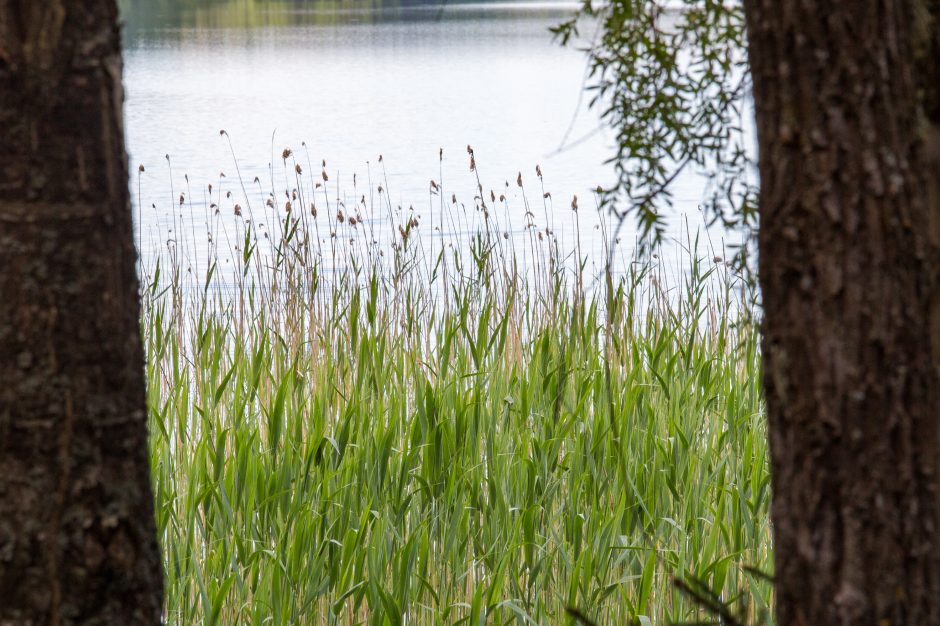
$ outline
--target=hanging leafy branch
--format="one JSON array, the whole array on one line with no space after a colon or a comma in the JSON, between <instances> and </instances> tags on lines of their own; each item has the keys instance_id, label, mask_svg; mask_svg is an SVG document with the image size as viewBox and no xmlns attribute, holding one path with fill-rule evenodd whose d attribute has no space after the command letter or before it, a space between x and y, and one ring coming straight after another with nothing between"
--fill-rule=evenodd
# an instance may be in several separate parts
<instances>
[{"instance_id":1,"label":"hanging leafy branch","mask_svg":"<svg viewBox=\"0 0 940 626\"><path fill-rule=\"evenodd\" d=\"M735 260L745 265L747 248L757 224L756 201L757 187L755 162L746 145L750 88L743 9L737 0L615 0L601 5L585 0L576 14L551 30L563 46L582 40L579 29L585 25L597 27L599 37L585 49L589 57L590 106L601 109L602 119L616 131L617 152L610 160L618 176L615 185L601 191L601 206L618 216L618 229L629 216L636 218L643 245L656 245L665 233L664 209L673 207L675 182L684 174L693 172L708 177L702 207L708 225L720 222L725 228L739 230L744 235Z\"/></svg>"}]
</instances>

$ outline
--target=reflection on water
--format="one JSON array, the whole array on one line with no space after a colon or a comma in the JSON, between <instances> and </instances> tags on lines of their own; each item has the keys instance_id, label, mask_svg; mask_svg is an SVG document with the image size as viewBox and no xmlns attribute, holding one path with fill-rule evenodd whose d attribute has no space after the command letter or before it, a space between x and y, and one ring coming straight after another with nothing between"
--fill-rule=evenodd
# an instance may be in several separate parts
<instances>
[{"instance_id":1,"label":"reflection on water","mask_svg":"<svg viewBox=\"0 0 940 626\"><path fill-rule=\"evenodd\" d=\"M545 191L550 212L570 211L571 196L579 195L582 215L588 217L594 206L591 189L614 178L604 162L611 153L608 136L582 95L586 65L582 53L554 45L547 29L568 15L575 5L551 2L518 2L422 4L350 1L334 2L265 2L246 0L126 0L122 5L125 28L126 125L132 172L144 164L139 190L145 258L164 245L174 224L190 233L197 250L207 224L186 224L190 212L179 213L179 195L201 206L220 205L221 218L235 222L234 204L247 201L262 206L271 191L280 196L297 186L280 155L288 147L302 162L305 176L328 174L329 182L319 193L351 203L382 185L389 204L426 214L433 200L428 181L443 183L444 196L472 207L479 192L476 175L468 170L467 144L474 146L484 197L505 195L513 207L525 207L516 180L521 171L529 194L541 203ZM511 231L523 232L525 208L513 208L507 218ZM679 189L680 207L695 212L696 189ZM583 228L593 248L601 249L598 233L587 223ZM537 163L544 174L544 191L534 175ZM376 227L395 231L392 217Z\"/></svg>"},{"instance_id":2,"label":"reflection on water","mask_svg":"<svg viewBox=\"0 0 940 626\"><path fill-rule=\"evenodd\" d=\"M171 35L174 29L255 28L277 26L322 25L349 23L378 23L398 20L421 21L434 21L489 18L531 18L538 15L549 18L563 17L578 7L578 2L571 0L466 1L448 0L437 2L426 0L408 1L326 0L285 2L281 0L124 0L120 2L125 31L125 41L131 44L153 32L162 30L164 35Z\"/></svg>"}]
</instances>

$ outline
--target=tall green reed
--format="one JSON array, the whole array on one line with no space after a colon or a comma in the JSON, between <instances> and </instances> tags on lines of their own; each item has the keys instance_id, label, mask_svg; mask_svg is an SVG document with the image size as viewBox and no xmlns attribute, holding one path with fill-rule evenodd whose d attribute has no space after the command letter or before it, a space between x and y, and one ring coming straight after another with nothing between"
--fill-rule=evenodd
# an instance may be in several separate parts
<instances>
[{"instance_id":1,"label":"tall green reed","mask_svg":"<svg viewBox=\"0 0 940 626\"><path fill-rule=\"evenodd\" d=\"M728 600L746 597L748 617L760 620L772 607L771 586L756 571L772 571L767 451L754 308L725 264L701 258L698 241L687 241L681 265L623 263L623 271L591 276L578 239L565 247L549 227L550 195L542 191L546 226L536 226L534 212L525 199L526 227L509 232L509 200L479 191L470 208L446 198L441 181L431 181L429 227L412 212L392 207L384 174L363 193L354 180L353 205L330 196L325 162L318 178L310 162L283 151L284 193L264 192L258 179L255 202L244 184L245 208L211 188L204 212L214 231L202 274L193 271L194 242L177 239L144 272L143 331L147 347L152 470L167 578L166 620L174 624L571 624L570 606L599 624L666 623L699 619L696 604L672 584L673 576L695 575ZM226 199L234 220L217 217ZM235 260L222 270L220 253Z\"/></svg>"}]
</instances>

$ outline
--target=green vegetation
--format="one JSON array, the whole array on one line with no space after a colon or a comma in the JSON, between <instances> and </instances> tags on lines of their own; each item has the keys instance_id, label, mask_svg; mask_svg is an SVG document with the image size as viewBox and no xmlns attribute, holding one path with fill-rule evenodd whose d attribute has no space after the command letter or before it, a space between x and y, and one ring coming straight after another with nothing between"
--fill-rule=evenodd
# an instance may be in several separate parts
<instances>
[{"instance_id":1,"label":"green vegetation","mask_svg":"<svg viewBox=\"0 0 940 626\"><path fill-rule=\"evenodd\" d=\"M130 46L140 36L153 37L156 30L162 38L173 37L172 28L218 29L280 27L291 25L320 26L344 23L364 23L408 19L437 20L448 7L469 3L476 5L497 2L500 0L329 0L119 0L118 4L124 28L125 43ZM541 5L528 10L542 12L547 16L560 17L571 12L566 8L555 8ZM462 14L456 13L450 16L459 19Z\"/></svg>"},{"instance_id":2,"label":"green vegetation","mask_svg":"<svg viewBox=\"0 0 940 626\"><path fill-rule=\"evenodd\" d=\"M207 272L188 272L184 245L176 244L145 274L143 330L147 347L153 481L167 576L167 621L172 624L574 624L573 607L598 624L659 624L703 618L695 603L672 583L675 576L696 576L731 602L746 597L745 615L758 622L772 603L770 584L757 572L773 570L768 515L769 479L757 333L727 265L688 252L686 272L670 274L661 263L594 281L577 262L579 245L565 251L543 226L505 234L496 218L523 209L478 197L469 209L432 197L433 217L459 238L417 236L431 227L389 204L387 191L372 187L355 208L338 205L284 152L284 170L290 190L241 206L211 188L212 258L235 249L238 261L225 273L218 257ZM236 224L236 246L221 245L223 223ZM381 214L394 243L374 243ZM280 227L266 236L251 212ZM217 210L240 216L220 221Z\"/></svg>"},{"instance_id":3,"label":"green vegetation","mask_svg":"<svg viewBox=\"0 0 940 626\"><path fill-rule=\"evenodd\" d=\"M299 23L334 23L341 19L342 12L353 12L358 20L371 20L382 10L393 11L401 7L400 2L387 2L383 0L312 0L304 2L280 0L122 0L118 3L121 15L128 30L133 34L141 28L247 28L289 25Z\"/></svg>"},{"instance_id":4,"label":"green vegetation","mask_svg":"<svg viewBox=\"0 0 940 626\"><path fill-rule=\"evenodd\" d=\"M602 205L609 211L633 220L655 245L665 233L665 209L671 208L676 184L685 172L698 172L708 176L701 206L709 222L718 222L742 235L732 262L751 279L749 255L756 243L758 181L755 176L757 164L750 128L754 121L750 102L752 83L748 61L744 10L740 0L721 2L693 0L612 0L605 2L582 0L578 13L551 29L561 45L584 45L589 67L588 92L592 94L591 105L616 134L616 149L610 160L618 180L601 194ZM593 35L584 40L582 30Z\"/></svg>"}]
</instances>

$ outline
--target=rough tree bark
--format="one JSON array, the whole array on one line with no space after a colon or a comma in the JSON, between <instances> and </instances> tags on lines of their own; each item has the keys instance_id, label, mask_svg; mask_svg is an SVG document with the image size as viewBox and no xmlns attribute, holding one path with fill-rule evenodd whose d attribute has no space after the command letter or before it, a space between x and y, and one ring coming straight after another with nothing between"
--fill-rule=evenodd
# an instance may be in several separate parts
<instances>
[{"instance_id":1,"label":"rough tree bark","mask_svg":"<svg viewBox=\"0 0 940 626\"><path fill-rule=\"evenodd\" d=\"M937 464L940 451L936 372L931 357L931 306L935 258L929 235L928 126L924 87L940 76L923 76L922 47L927 5L907 0L745 0L759 142L761 187L760 200L759 271L764 307L765 386L770 430L778 617L779 626L832 624L901 625L940 624L940 556Z\"/></svg>"},{"instance_id":2,"label":"rough tree bark","mask_svg":"<svg viewBox=\"0 0 940 626\"><path fill-rule=\"evenodd\" d=\"M162 571L155 530L148 462L143 354L138 322L139 306L123 131L120 41L115 2L99 0L0 0L0 624L160 624L162 597Z\"/></svg>"}]
</instances>

